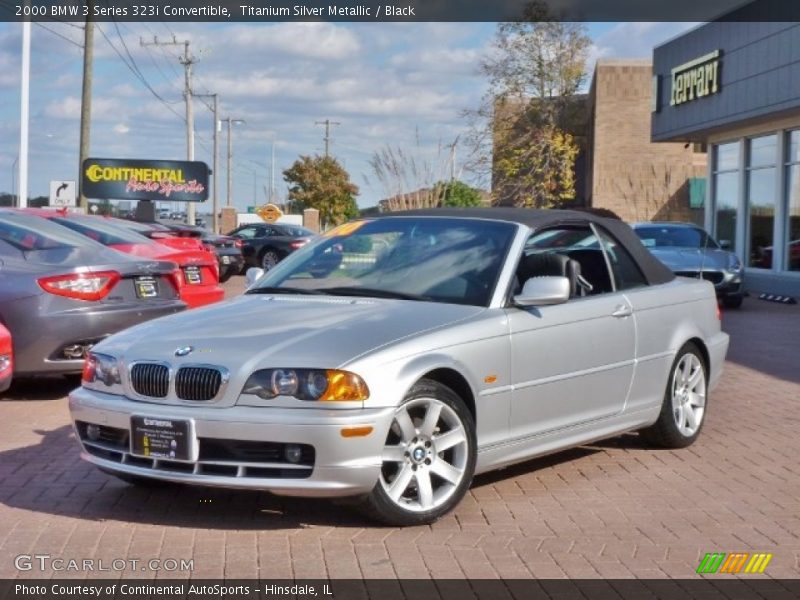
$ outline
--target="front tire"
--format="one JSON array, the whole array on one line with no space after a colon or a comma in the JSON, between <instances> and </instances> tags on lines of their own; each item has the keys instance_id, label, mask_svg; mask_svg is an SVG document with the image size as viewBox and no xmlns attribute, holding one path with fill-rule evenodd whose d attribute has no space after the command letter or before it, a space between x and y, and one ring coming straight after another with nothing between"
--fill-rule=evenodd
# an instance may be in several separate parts
<instances>
[{"instance_id":1,"label":"front tire","mask_svg":"<svg viewBox=\"0 0 800 600\"><path fill-rule=\"evenodd\" d=\"M423 379L413 386L402 403L396 410L384 446L380 477L373 490L363 503L363 508L367 515L388 525L401 526L419 525L433 522L454 508L467 492L473 477L477 453L477 444L474 420L461 398L449 388L435 381Z\"/></svg>"},{"instance_id":2,"label":"front tire","mask_svg":"<svg viewBox=\"0 0 800 600\"><path fill-rule=\"evenodd\" d=\"M696 345L690 342L686 344L680 349L672 366L664 397L661 411L655 424L640 432L643 438L650 443L659 447L676 449L689 446L696 440L703 426L707 401L707 369L702 355Z\"/></svg>"}]
</instances>

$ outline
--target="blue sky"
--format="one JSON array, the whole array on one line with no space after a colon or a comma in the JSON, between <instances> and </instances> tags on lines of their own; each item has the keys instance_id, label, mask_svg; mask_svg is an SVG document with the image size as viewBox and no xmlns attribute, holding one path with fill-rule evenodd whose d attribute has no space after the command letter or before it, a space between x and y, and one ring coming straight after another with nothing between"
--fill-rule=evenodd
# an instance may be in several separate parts
<instances>
[{"instance_id":1,"label":"blue sky","mask_svg":"<svg viewBox=\"0 0 800 600\"><path fill-rule=\"evenodd\" d=\"M449 145L466 129L460 111L477 105L485 86L477 67L494 34L494 23L339 24L297 22L272 24L192 24L120 23L118 32L112 23L101 24L95 38L95 72L91 154L100 157L182 159L186 157L182 68L177 61L182 48L141 48L139 38L190 39L198 61L195 67L195 93L219 92L223 115L247 120L234 133L234 203L241 208L254 203L254 178L258 205L264 203L271 144L275 139L277 193L280 199L287 189L279 173L301 154L323 153L323 129L314 122L328 118L342 123L333 130L331 152L344 164L361 190L359 206L371 206L386 194L373 178L369 161L375 151L388 144L418 153L436 170L445 171ZM30 195L47 195L50 179L77 179L82 57L83 30L72 24L46 23L48 30L35 25L32 32L30 151ZM11 191L11 170L18 152L21 24L1 23L0 28L0 191ZM690 27L692 23L605 23L587 25L593 43L588 70L598 57L631 58L649 57L654 46ZM211 163L213 121L210 111L198 100L196 104L196 159ZM127 68L110 44L125 56L123 41L141 74L162 100L158 98ZM225 135L221 136L220 200L225 201Z\"/></svg>"}]
</instances>

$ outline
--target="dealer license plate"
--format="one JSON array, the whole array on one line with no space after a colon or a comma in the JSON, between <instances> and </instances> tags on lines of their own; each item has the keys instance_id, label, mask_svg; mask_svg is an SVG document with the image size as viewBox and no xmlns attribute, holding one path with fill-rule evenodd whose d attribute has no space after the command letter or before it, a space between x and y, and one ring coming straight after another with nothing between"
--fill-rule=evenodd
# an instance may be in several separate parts
<instances>
[{"instance_id":1,"label":"dealer license plate","mask_svg":"<svg viewBox=\"0 0 800 600\"><path fill-rule=\"evenodd\" d=\"M131 416L131 452L135 455L152 458L161 458L177 460L192 460L192 450L193 444L192 425L190 421L138 416Z\"/></svg>"},{"instance_id":2,"label":"dealer license plate","mask_svg":"<svg viewBox=\"0 0 800 600\"><path fill-rule=\"evenodd\" d=\"M150 298L158 296L158 287L155 278L148 276L143 276L135 278L135 288L137 297L142 298Z\"/></svg>"},{"instance_id":3,"label":"dealer license plate","mask_svg":"<svg viewBox=\"0 0 800 600\"><path fill-rule=\"evenodd\" d=\"M185 278L188 284L196 285L202 283L202 276L199 267L193 266L184 268Z\"/></svg>"}]
</instances>

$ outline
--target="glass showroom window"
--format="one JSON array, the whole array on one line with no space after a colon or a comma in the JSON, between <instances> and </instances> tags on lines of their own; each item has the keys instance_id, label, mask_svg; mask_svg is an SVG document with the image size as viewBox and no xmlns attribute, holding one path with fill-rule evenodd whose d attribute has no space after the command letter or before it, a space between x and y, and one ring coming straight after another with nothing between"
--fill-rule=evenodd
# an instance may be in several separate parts
<instances>
[{"instance_id":1,"label":"glass showroom window","mask_svg":"<svg viewBox=\"0 0 800 600\"><path fill-rule=\"evenodd\" d=\"M714 193L713 204L715 212L716 238L722 242L727 242L734 250L736 235L736 226L739 191L739 141L714 146L713 159L713 187Z\"/></svg>"},{"instance_id":2,"label":"glass showroom window","mask_svg":"<svg viewBox=\"0 0 800 600\"><path fill-rule=\"evenodd\" d=\"M747 166L747 191L749 251L747 264L751 267L768 269L772 267L775 210L776 204L776 154L777 134L748 139Z\"/></svg>"},{"instance_id":3,"label":"glass showroom window","mask_svg":"<svg viewBox=\"0 0 800 600\"><path fill-rule=\"evenodd\" d=\"M787 220L788 224L787 231L787 241L785 265L789 271L800 271L800 131L796 130L788 133L787 145L786 168Z\"/></svg>"}]
</instances>

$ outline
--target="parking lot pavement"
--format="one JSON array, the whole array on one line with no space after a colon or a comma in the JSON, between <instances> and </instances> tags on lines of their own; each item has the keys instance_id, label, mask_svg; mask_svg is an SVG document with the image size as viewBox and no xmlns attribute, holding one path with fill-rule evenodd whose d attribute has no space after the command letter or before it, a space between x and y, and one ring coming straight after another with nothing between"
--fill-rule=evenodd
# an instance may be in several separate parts
<instances>
[{"instance_id":1,"label":"parking lot pavement","mask_svg":"<svg viewBox=\"0 0 800 600\"><path fill-rule=\"evenodd\" d=\"M192 577L464 578L567 577L691 577L706 552L765 552L774 554L764 576L796 578L800 575L800 412L800 306L780 306L749 298L742 310L726 312L723 325L733 338L724 380L711 399L705 430L695 445L683 451L656 451L643 447L634 434L550 456L477 478L468 496L453 513L432 526L398 529L375 527L347 508L324 501L283 499L262 493L175 487L135 489L81 462L69 424L65 396L76 380L53 379L18 385L0 401L0 577L87 576L83 573L15 569L15 557L25 553L68 559L103 559L106 569L113 559L194 559ZM190 572L142 571L141 563L132 571L87 573L91 576L183 577ZM233 293L244 288L241 276L225 285Z\"/></svg>"}]
</instances>

